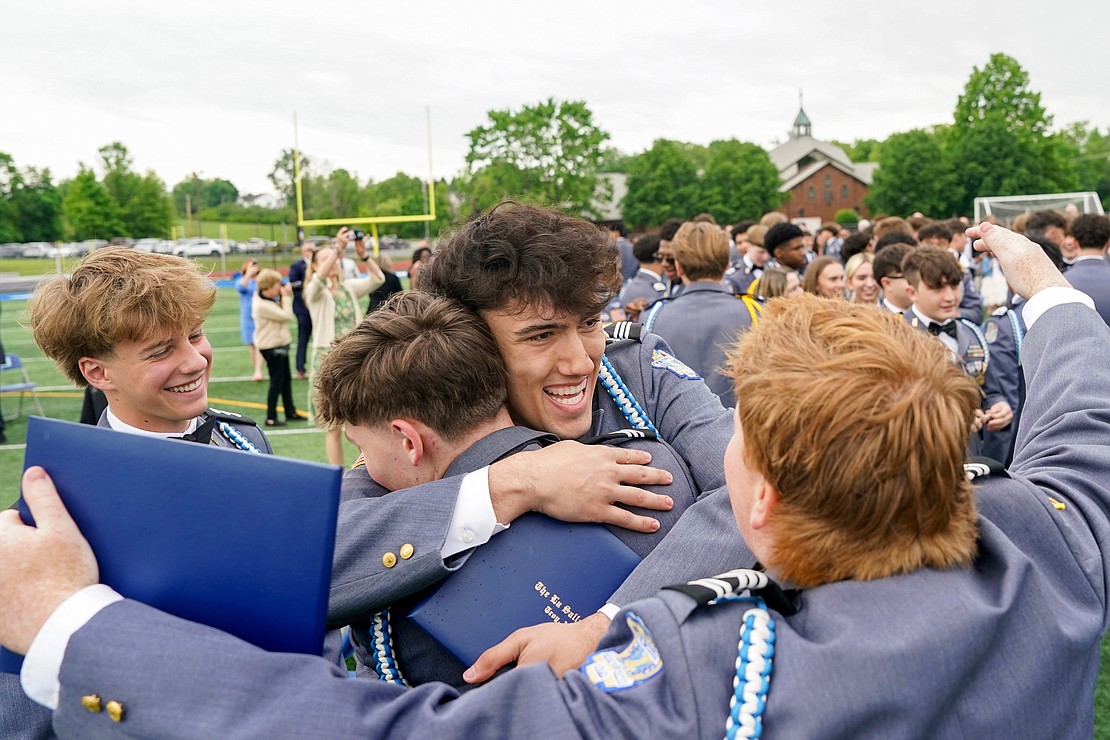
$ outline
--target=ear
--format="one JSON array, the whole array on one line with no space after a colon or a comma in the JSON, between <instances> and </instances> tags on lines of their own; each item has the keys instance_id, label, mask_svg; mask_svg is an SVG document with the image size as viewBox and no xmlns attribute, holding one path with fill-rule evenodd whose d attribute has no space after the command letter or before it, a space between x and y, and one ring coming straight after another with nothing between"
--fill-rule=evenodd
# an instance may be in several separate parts
<instances>
[{"instance_id":1,"label":"ear","mask_svg":"<svg viewBox=\"0 0 1110 740\"><path fill-rule=\"evenodd\" d=\"M103 362L95 358L89 357L81 357L78 361L78 366L81 373L88 383L92 386L105 392L115 389L107 368Z\"/></svg>"},{"instance_id":2,"label":"ear","mask_svg":"<svg viewBox=\"0 0 1110 740\"><path fill-rule=\"evenodd\" d=\"M425 440L414 423L406 419L395 419L390 422L391 433L401 442L404 453L413 467L418 467L424 459L426 452Z\"/></svg>"},{"instance_id":3,"label":"ear","mask_svg":"<svg viewBox=\"0 0 1110 740\"><path fill-rule=\"evenodd\" d=\"M761 529L769 523L780 500L779 493L765 480L760 482L757 488L750 514L750 525L753 531Z\"/></svg>"},{"instance_id":4,"label":"ear","mask_svg":"<svg viewBox=\"0 0 1110 740\"><path fill-rule=\"evenodd\" d=\"M906 292L907 297L910 299L911 303L916 303L918 292L915 285L907 281Z\"/></svg>"}]
</instances>

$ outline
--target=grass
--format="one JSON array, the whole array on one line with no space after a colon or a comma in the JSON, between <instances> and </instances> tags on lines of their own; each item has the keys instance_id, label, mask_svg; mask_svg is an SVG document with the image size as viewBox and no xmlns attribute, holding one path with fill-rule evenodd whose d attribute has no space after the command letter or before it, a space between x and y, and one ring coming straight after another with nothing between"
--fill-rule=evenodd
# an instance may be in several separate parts
<instances>
[{"instance_id":1,"label":"grass","mask_svg":"<svg viewBox=\"0 0 1110 740\"><path fill-rule=\"evenodd\" d=\"M249 379L253 370L247 349L241 344L239 328L239 295L234 289L221 289L205 329L214 350L212 381L209 388L210 404L260 420L264 418L267 381L253 382ZM6 351L17 354L23 359L29 375L39 386L38 396L47 417L76 421L80 417L83 394L64 378L34 344L29 332L19 324L26 305L26 300L0 302L0 334ZM0 506L5 508L18 498L26 429L26 415L6 424L7 445L0 445ZM326 462L323 432L298 424L267 433L276 455L303 460ZM1102 646L1100 679L1095 694L1095 739L1110 740L1110 641L1104 641ZM47 260L3 260L0 271L18 272L22 267L27 275L53 274L53 263L44 271ZM307 381L293 379L294 392L299 405L308 393ZM17 398L5 395L2 400L3 412L10 416L16 410ZM345 462L349 465L356 459L358 451L344 440ZM291 255L279 255L273 259L278 266L287 267L292 260ZM1067 711L1059 707L1046 707L1044 711Z\"/></svg>"}]
</instances>

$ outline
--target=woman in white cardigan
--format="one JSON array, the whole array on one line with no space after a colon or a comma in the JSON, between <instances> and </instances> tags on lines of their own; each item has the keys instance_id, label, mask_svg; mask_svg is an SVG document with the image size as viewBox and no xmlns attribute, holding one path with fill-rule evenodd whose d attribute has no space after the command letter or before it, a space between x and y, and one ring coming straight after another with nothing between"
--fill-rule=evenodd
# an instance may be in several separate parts
<instances>
[{"instance_id":1,"label":"woman in white cardigan","mask_svg":"<svg viewBox=\"0 0 1110 740\"><path fill-rule=\"evenodd\" d=\"M358 300L384 283L384 275L374 261L367 262L368 277L344 281L340 268L339 254L333 248L323 248L315 252L307 268L302 296L312 318L312 343L309 366L309 411L313 411L312 396L315 390L315 374L320 362L335 340L354 329L363 314ZM343 466L342 428L329 429L325 440L328 462Z\"/></svg>"}]
</instances>

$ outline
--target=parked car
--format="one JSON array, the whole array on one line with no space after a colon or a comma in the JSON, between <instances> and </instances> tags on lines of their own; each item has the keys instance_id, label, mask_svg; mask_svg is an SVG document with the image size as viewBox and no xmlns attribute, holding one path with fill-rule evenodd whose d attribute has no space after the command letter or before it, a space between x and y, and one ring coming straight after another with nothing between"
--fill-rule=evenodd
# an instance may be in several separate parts
<instances>
[{"instance_id":1,"label":"parked car","mask_svg":"<svg viewBox=\"0 0 1110 740\"><path fill-rule=\"evenodd\" d=\"M7 243L0 245L0 258L9 257L18 257L22 256L22 245L18 243Z\"/></svg>"},{"instance_id":2,"label":"parked car","mask_svg":"<svg viewBox=\"0 0 1110 740\"><path fill-rule=\"evenodd\" d=\"M407 241L394 234L387 235L383 235L380 240L382 249L399 250L406 250L411 249L411 244Z\"/></svg>"},{"instance_id":3,"label":"parked car","mask_svg":"<svg viewBox=\"0 0 1110 740\"><path fill-rule=\"evenodd\" d=\"M89 239L82 242L87 253L94 251L94 250L109 246L109 242L107 240L99 239Z\"/></svg>"},{"instance_id":4,"label":"parked car","mask_svg":"<svg viewBox=\"0 0 1110 740\"><path fill-rule=\"evenodd\" d=\"M240 248L245 252L263 252L270 248L275 248L278 242L263 239L258 237L254 237L240 243Z\"/></svg>"},{"instance_id":5,"label":"parked car","mask_svg":"<svg viewBox=\"0 0 1110 740\"><path fill-rule=\"evenodd\" d=\"M229 250L225 246L223 242L212 239L202 238L195 238L178 242L174 247L173 254L185 257L218 257L227 255Z\"/></svg>"},{"instance_id":6,"label":"parked car","mask_svg":"<svg viewBox=\"0 0 1110 740\"><path fill-rule=\"evenodd\" d=\"M33 242L22 245L22 256L35 258L47 256L48 252L53 246L46 242Z\"/></svg>"},{"instance_id":7,"label":"parked car","mask_svg":"<svg viewBox=\"0 0 1110 740\"><path fill-rule=\"evenodd\" d=\"M64 243L57 246L51 246L46 251L46 256L52 258L60 257L64 259L79 257L83 257L88 253L83 243Z\"/></svg>"},{"instance_id":8,"label":"parked car","mask_svg":"<svg viewBox=\"0 0 1110 740\"><path fill-rule=\"evenodd\" d=\"M133 247L139 251L161 253L171 253L174 246L173 242L156 238L144 238L138 240Z\"/></svg>"}]
</instances>

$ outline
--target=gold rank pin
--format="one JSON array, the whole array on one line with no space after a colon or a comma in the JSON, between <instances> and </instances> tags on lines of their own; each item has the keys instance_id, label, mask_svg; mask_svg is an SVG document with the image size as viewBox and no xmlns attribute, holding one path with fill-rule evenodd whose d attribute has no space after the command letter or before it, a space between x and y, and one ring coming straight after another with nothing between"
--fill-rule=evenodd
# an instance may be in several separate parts
<instances>
[{"instance_id":1,"label":"gold rank pin","mask_svg":"<svg viewBox=\"0 0 1110 740\"><path fill-rule=\"evenodd\" d=\"M102 711L101 697L96 694L82 696L80 701L82 706L89 711L94 713Z\"/></svg>"}]
</instances>

